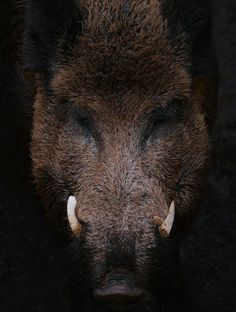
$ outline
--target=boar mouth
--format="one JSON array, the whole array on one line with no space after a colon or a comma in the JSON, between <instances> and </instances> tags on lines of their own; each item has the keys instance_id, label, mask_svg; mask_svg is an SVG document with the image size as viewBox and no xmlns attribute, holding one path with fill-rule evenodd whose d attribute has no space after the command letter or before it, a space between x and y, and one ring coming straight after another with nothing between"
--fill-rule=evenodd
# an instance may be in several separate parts
<instances>
[{"instance_id":1,"label":"boar mouth","mask_svg":"<svg viewBox=\"0 0 236 312\"><path fill-rule=\"evenodd\" d=\"M116 308L128 308L132 305L138 302L144 295L144 290L139 286L137 284L132 273L131 272L127 272L123 271L114 271L106 275L105 280L102 287L94 290L93 294L95 298L104 304L109 306L115 309Z\"/></svg>"}]
</instances>

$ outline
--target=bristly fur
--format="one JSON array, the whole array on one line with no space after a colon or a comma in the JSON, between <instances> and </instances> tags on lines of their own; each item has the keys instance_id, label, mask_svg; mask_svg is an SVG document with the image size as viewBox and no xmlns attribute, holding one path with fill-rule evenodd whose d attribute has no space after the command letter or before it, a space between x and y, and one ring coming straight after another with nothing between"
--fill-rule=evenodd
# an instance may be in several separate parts
<instances>
[{"instance_id":1,"label":"bristly fur","mask_svg":"<svg viewBox=\"0 0 236 312\"><path fill-rule=\"evenodd\" d=\"M66 201L71 194L77 198L76 213L82 228L81 237L74 237L73 252L76 258L74 281L79 291L80 303L85 311L108 312L112 311L93 299L93 290L104 286L107 275L118 270L126 270L134 281L145 289L146 296L135 311L150 312L158 308L167 310L172 298L166 300L165 294L171 294L171 284L176 291L181 283L176 267L179 240L199 208L208 165L210 132L215 117L217 89L217 63L211 41L211 21L210 2L206 0L30 0L15 2L19 16L12 18L14 32L6 51L13 50L14 42L17 49L8 59L15 64L16 55L25 59L25 67L19 67L19 72L24 73L25 68L32 70L29 79L36 96L32 102L33 114L31 145L32 169L38 191L52 220L68 232L69 225L66 215ZM176 207L175 221L170 235L167 239L162 237L153 221L154 217L165 220L170 204L174 199ZM185 294L177 292L177 297L185 298Z\"/></svg>"},{"instance_id":2,"label":"bristly fur","mask_svg":"<svg viewBox=\"0 0 236 312\"><path fill-rule=\"evenodd\" d=\"M71 0L67 1L63 0L54 1L50 0L30 0L27 6L27 21L25 45L26 57L26 67L36 69L48 69L59 62L58 51L62 48L65 55L71 51L77 44L80 36L87 38L95 45L96 41L100 43L101 50L94 50L95 55L104 54L104 48L109 55L104 56L110 59L109 67L115 59L110 55L114 54L126 57L133 53L134 63L136 54L138 59L142 53L149 53L150 58L155 52L160 58L165 44L171 44L171 51L176 57L178 61L193 67L196 72L214 71L215 66L212 47L210 43L211 37L211 20L210 1L206 0L198 1L194 0L188 1L153 0L149 1L91 1L87 0L79 1ZM142 27L143 23L147 26Z\"/></svg>"}]
</instances>

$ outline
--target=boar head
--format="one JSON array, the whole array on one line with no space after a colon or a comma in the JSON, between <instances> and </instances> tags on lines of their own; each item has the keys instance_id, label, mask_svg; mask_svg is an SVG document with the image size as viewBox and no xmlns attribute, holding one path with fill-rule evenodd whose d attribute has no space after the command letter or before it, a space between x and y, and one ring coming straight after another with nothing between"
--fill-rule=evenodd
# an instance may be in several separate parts
<instances>
[{"instance_id":1,"label":"boar head","mask_svg":"<svg viewBox=\"0 0 236 312\"><path fill-rule=\"evenodd\" d=\"M25 52L27 66L35 71L37 89L35 98L31 149L34 175L40 195L50 216L59 224L64 224L74 237L73 249L78 257L78 281L95 299L118 309L128 308L139 302L149 302L151 307L156 299L154 292L168 283L165 276L173 276L174 262L178 240L186 223L197 209L207 167L209 148L209 132L214 115L216 86L214 54L210 42L209 8L205 1L171 1L93 1L49 1L29 1L27 19Z\"/></svg>"}]
</instances>

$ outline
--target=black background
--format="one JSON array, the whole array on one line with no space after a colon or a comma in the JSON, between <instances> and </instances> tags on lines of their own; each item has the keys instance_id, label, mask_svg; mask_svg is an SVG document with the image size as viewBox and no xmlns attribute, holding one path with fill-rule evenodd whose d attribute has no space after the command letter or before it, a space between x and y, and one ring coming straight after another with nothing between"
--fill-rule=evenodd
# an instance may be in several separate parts
<instances>
[{"instance_id":1,"label":"black background","mask_svg":"<svg viewBox=\"0 0 236 312\"><path fill-rule=\"evenodd\" d=\"M1 145L0 168L0 312L16 312L20 311L33 312L69 311L69 297L67 291L66 273L67 269L65 264L61 240L44 216L41 207L33 193L27 170L28 166L28 159L23 147L28 141L29 132L25 126L27 117L23 115L22 104L16 95L23 91L25 87L22 82L18 80L15 70L1 64L0 81L1 102L0 107L0 139ZM206 199L203 210L194 224L189 235L184 242L181 252L182 260L182 268L197 312L236 312L236 161L236 117L236 0L213 0L214 25L214 40L220 64L221 78L219 97L219 110L213 138L213 164L209 180L209 194ZM12 90L6 89L10 81L12 86Z\"/></svg>"}]
</instances>

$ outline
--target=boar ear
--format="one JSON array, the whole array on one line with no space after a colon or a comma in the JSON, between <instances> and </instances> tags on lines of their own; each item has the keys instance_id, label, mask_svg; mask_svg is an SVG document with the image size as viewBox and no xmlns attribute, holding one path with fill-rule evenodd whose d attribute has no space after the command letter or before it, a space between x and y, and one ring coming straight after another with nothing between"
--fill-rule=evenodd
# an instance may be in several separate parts
<instances>
[{"instance_id":1,"label":"boar ear","mask_svg":"<svg viewBox=\"0 0 236 312\"><path fill-rule=\"evenodd\" d=\"M212 131L217 111L217 104L218 86L219 80L218 82L218 77L216 74L215 76L205 75L199 74L201 75L195 75L193 81L193 85L195 92L193 101L196 100L202 105L204 112L205 120L207 127L210 133Z\"/></svg>"},{"instance_id":2,"label":"boar ear","mask_svg":"<svg viewBox=\"0 0 236 312\"><path fill-rule=\"evenodd\" d=\"M217 67L216 59L212 43L212 33L211 29L212 27L211 23L212 18L211 9L211 0L164 0L162 10L168 24L169 36L173 44L174 49L176 49L177 53L187 54L182 50L187 49L191 53L192 65L192 72L203 73L214 72Z\"/></svg>"},{"instance_id":3,"label":"boar ear","mask_svg":"<svg viewBox=\"0 0 236 312\"><path fill-rule=\"evenodd\" d=\"M178 35L183 35L184 30L190 40L194 40L194 38L202 29L208 23L211 18L211 6L209 0L164 0L162 4L162 10L163 14L166 18L168 23L168 27L170 30L170 32L173 36L173 38L180 39Z\"/></svg>"},{"instance_id":4,"label":"boar ear","mask_svg":"<svg viewBox=\"0 0 236 312\"><path fill-rule=\"evenodd\" d=\"M78 1L74 0L29 0L28 2L26 16L25 45L24 43L25 64L26 68L38 70L46 70L56 63L56 59L59 49L65 50L71 46L73 41L81 32L81 14L79 8Z\"/></svg>"}]
</instances>

